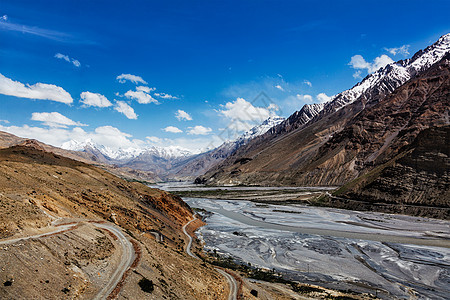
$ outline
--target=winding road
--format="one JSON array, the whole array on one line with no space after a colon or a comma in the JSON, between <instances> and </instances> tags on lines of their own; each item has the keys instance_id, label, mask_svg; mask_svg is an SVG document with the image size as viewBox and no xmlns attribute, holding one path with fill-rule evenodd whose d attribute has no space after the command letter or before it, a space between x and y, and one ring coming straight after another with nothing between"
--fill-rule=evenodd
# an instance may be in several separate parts
<instances>
[{"instance_id":1,"label":"winding road","mask_svg":"<svg viewBox=\"0 0 450 300\"><path fill-rule=\"evenodd\" d=\"M227 281L230 288L229 297L228 295L228 300L236 300L237 298L238 289L238 285L236 281L233 276L232 276L220 268L214 267L215 270L219 273L226 278ZM182 227L183 232L188 238L188 243L185 250L188 255L196 259L201 259L191 252L192 241L193 241L192 237L187 233L186 228L186 227L194 221L197 220L197 216L195 214L193 219L187 223Z\"/></svg>"},{"instance_id":2,"label":"winding road","mask_svg":"<svg viewBox=\"0 0 450 300\"><path fill-rule=\"evenodd\" d=\"M133 262L136 256L133 245L131 243L122 232L120 229L114 226L107 223L94 223L94 225L100 228L108 230L114 234L118 238L117 242L121 245L122 249L122 258L119 264L116 268L109 281L98 293L93 299L106 299L110 295L121 280L123 275Z\"/></svg>"},{"instance_id":3,"label":"winding road","mask_svg":"<svg viewBox=\"0 0 450 300\"><path fill-rule=\"evenodd\" d=\"M74 223L70 224L64 224L53 228L55 229L48 232L47 232L30 236L23 237L11 239L3 240L0 241L0 245L8 244L12 244L21 241L45 237L67 231L73 229L79 225L78 223Z\"/></svg>"},{"instance_id":4,"label":"winding road","mask_svg":"<svg viewBox=\"0 0 450 300\"><path fill-rule=\"evenodd\" d=\"M122 258L108 282L102 288L93 299L106 299L113 291L121 280L124 274L134 261L136 254L133 246L131 243L118 227L111 224L92 221L87 221L90 223L99 228L105 229L107 230L117 237L117 243L122 247ZM32 239L42 238L61 233L73 230L86 221L60 225L52 226L51 230L47 232L30 236L22 237L13 239L3 240L0 241L0 245L11 244L21 241Z\"/></svg>"}]
</instances>

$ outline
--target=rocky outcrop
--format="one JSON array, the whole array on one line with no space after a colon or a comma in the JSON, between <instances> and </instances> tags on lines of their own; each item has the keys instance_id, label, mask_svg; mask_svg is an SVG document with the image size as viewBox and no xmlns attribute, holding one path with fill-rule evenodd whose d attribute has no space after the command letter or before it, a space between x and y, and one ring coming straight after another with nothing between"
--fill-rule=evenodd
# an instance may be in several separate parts
<instances>
[{"instance_id":1,"label":"rocky outcrop","mask_svg":"<svg viewBox=\"0 0 450 300\"><path fill-rule=\"evenodd\" d=\"M434 127L421 131L412 144L405 147L395 158L357 179L343 186L329 200L331 205L336 204L342 207L354 209L365 205L367 209L373 209L376 205L376 209L393 212L405 213L423 216L450 219L450 126ZM342 198L352 200L346 202Z\"/></svg>"}]
</instances>

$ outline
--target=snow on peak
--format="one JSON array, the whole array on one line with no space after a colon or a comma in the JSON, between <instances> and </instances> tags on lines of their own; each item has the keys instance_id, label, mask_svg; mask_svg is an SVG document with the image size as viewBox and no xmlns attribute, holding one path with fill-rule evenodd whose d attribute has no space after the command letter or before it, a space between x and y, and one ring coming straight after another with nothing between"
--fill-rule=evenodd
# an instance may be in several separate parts
<instances>
[{"instance_id":1,"label":"snow on peak","mask_svg":"<svg viewBox=\"0 0 450 300\"><path fill-rule=\"evenodd\" d=\"M278 116L271 116L262 123L261 124L254 127L247 131L237 138L234 142L242 143L243 142L248 141L267 132L268 130L284 121L286 119L285 118Z\"/></svg>"},{"instance_id":2,"label":"snow on peak","mask_svg":"<svg viewBox=\"0 0 450 300\"><path fill-rule=\"evenodd\" d=\"M171 146L163 147L151 146L153 147L146 148L142 153L142 154L146 154L153 155L159 157L165 158L166 159L170 159L182 157L187 157L193 155L194 153L187 149L179 146Z\"/></svg>"},{"instance_id":3,"label":"snow on peak","mask_svg":"<svg viewBox=\"0 0 450 300\"><path fill-rule=\"evenodd\" d=\"M126 160L134 158L140 155L145 153L168 159L169 158L187 157L188 156L193 155L193 153L187 149L180 147L176 146L160 147L153 146L144 148L138 147L133 147L113 149L113 148L98 144L94 142L90 139L88 139L83 142L71 140L62 144L61 148L68 150L79 151L84 151L91 150L97 151L108 158L115 160Z\"/></svg>"},{"instance_id":4,"label":"snow on peak","mask_svg":"<svg viewBox=\"0 0 450 300\"><path fill-rule=\"evenodd\" d=\"M437 42L423 50L418 51L412 58L391 63L370 74L352 88L341 93L334 97L327 103L337 110L353 102L363 95L368 96L372 89L384 90L384 92L391 92L396 88L403 84L420 72L430 67L442 59L450 50L450 33L441 37Z\"/></svg>"},{"instance_id":5,"label":"snow on peak","mask_svg":"<svg viewBox=\"0 0 450 300\"><path fill-rule=\"evenodd\" d=\"M414 74L428 68L435 63L443 58L450 50L450 33L449 33L439 38L439 40L432 45L428 46L426 49L418 51L411 59L406 60L409 71Z\"/></svg>"}]
</instances>

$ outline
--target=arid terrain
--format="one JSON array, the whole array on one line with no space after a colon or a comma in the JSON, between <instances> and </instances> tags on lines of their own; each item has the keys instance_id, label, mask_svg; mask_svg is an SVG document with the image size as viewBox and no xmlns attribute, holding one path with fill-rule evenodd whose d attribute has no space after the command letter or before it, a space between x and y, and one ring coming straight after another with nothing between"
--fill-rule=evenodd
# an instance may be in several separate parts
<instances>
[{"instance_id":1,"label":"arid terrain","mask_svg":"<svg viewBox=\"0 0 450 300\"><path fill-rule=\"evenodd\" d=\"M38 298L57 299L90 298L100 297L139 298L152 297L156 299L225 299L228 294L228 285L224 278L210 267L190 258L184 252L185 238L180 228L192 218L192 211L182 200L164 192L149 188L139 183L130 183L96 167L41 150L39 144L25 146L17 146L0 150L0 207L1 240L0 299L23 299ZM152 282L153 292L149 294L143 291L138 284L143 278ZM103 288L109 285L113 287L111 291ZM109 282L116 278L119 284Z\"/></svg>"}]
</instances>

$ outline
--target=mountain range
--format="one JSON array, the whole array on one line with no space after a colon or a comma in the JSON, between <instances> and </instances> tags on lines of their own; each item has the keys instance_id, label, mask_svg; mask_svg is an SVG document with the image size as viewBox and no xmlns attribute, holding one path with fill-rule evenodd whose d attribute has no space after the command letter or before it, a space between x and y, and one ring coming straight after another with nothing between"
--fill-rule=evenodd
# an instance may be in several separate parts
<instances>
[{"instance_id":1,"label":"mountain range","mask_svg":"<svg viewBox=\"0 0 450 300\"><path fill-rule=\"evenodd\" d=\"M216 165L195 181L215 185L239 185L344 186L334 196L332 200L320 199L332 203L360 199L374 203L404 204L435 207L437 205L446 208L444 215L448 216L450 194L448 133L450 100L449 84L450 34L446 34L432 45L414 54L412 58L391 63L369 75L352 88L334 96L321 107L306 106L270 130L240 147L221 163ZM427 161L434 165L439 157L442 162L438 168L422 168ZM394 176L397 164L403 162L402 177ZM427 138L442 137L443 141L428 141ZM410 163L413 155L417 165ZM360 203L346 205L353 208ZM413 145L421 145L420 150ZM381 184L388 181L390 185Z\"/></svg>"},{"instance_id":2,"label":"mountain range","mask_svg":"<svg viewBox=\"0 0 450 300\"><path fill-rule=\"evenodd\" d=\"M450 50L450 34L446 34L433 44L414 54L411 58L391 63L370 74L352 88L334 96L326 103L307 104L287 118L272 117L232 141L226 141L218 147L203 153L195 154L180 147L167 147L131 148L114 150L88 140L83 142L71 141L64 144L62 149L1 133L0 148L19 144L36 143L44 150L92 164L96 164L118 176L148 181L171 180L193 180L197 183L216 185L315 186L341 186L332 195L317 200L322 204L353 208L369 207L373 209L374 203L383 203L376 208L381 210L433 215L432 207L441 207L443 212L438 211L437 216L447 218L450 196L448 130L450 122L449 68ZM442 140L433 141L437 136Z\"/></svg>"},{"instance_id":3,"label":"mountain range","mask_svg":"<svg viewBox=\"0 0 450 300\"><path fill-rule=\"evenodd\" d=\"M158 147L154 146L145 148L120 148L115 150L105 146L95 143L91 140L87 140L82 142L71 140L63 144L62 148L66 150L79 152L92 160L100 163L138 171L151 172L157 180L193 180L196 176L204 174L211 167L220 162L241 146L282 122L284 118L276 116L272 116L259 125L255 126L233 140L226 141L218 147L203 153L197 154L181 147L176 146Z\"/></svg>"}]
</instances>

